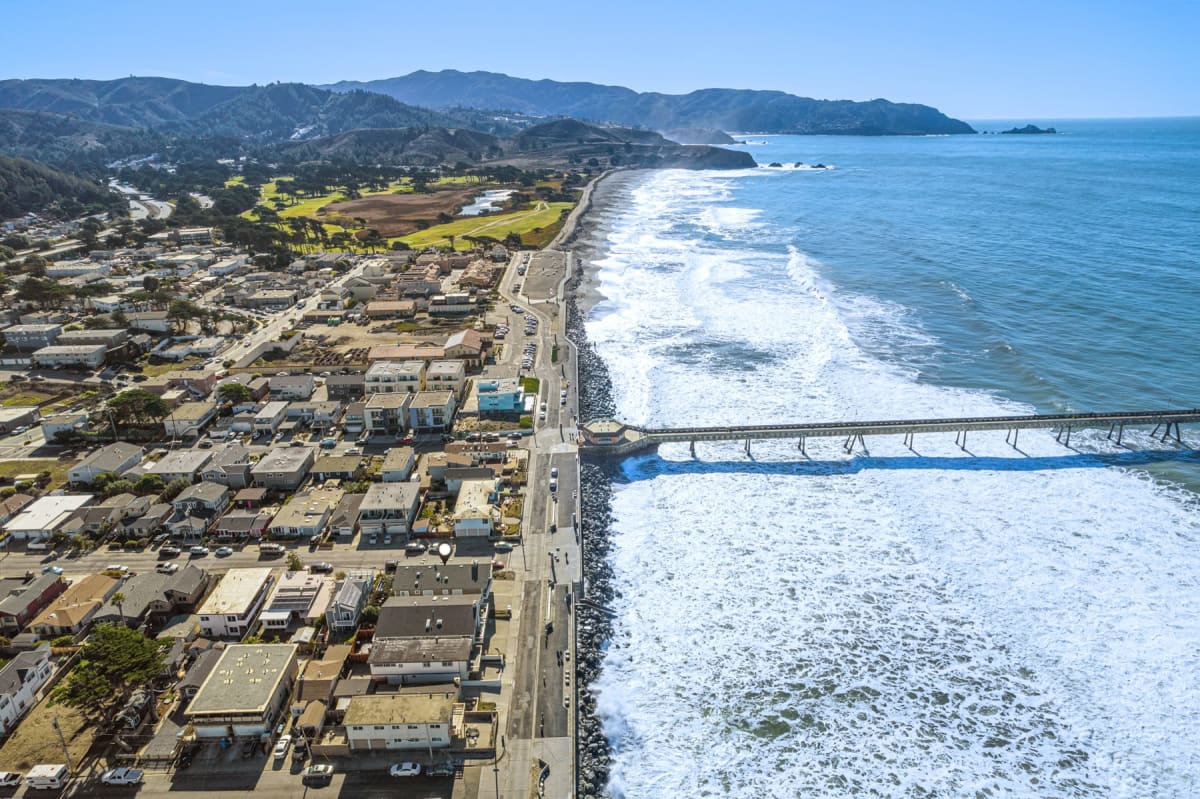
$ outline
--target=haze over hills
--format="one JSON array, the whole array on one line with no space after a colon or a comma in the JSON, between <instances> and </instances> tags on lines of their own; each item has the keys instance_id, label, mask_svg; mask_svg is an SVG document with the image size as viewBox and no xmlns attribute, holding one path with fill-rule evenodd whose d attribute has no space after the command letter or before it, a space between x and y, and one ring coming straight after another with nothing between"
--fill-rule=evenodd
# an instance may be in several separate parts
<instances>
[{"instance_id":1,"label":"haze over hills","mask_svg":"<svg viewBox=\"0 0 1200 799\"><path fill-rule=\"evenodd\" d=\"M360 128L440 126L459 126L462 121L438 112L411 107L383 94L364 92L337 93L302 84L293 83L243 87L213 86L172 79L131 77L108 81L41 79L0 81L0 108L56 113L84 120L136 128L270 140L327 135Z\"/></svg>"},{"instance_id":2,"label":"haze over hills","mask_svg":"<svg viewBox=\"0 0 1200 799\"><path fill-rule=\"evenodd\" d=\"M876 99L864 102L804 98L778 91L723 89L703 89L683 95L639 93L625 87L516 78L498 72L418 71L400 77L362 82L344 81L323 87L339 91L367 90L386 94L405 103L438 109L465 107L509 110L534 115L568 116L579 119L641 126L659 130L698 128L773 133L872 135L907 135L975 133L971 127L928 106Z\"/></svg>"}]
</instances>

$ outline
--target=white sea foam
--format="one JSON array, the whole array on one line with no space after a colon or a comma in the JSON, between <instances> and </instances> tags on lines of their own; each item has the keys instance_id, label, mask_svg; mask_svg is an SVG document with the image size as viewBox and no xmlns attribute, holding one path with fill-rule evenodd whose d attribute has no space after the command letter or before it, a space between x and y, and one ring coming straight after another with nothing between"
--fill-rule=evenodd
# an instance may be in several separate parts
<instances>
[{"instance_id":1,"label":"white sea foam","mask_svg":"<svg viewBox=\"0 0 1200 799\"><path fill-rule=\"evenodd\" d=\"M1200 533L1194 501L1133 471L1067 450L1047 432L1027 431L1014 451L999 434L970 434L964 453L949 434L918 437L915 456L894 439L872 438L850 458L835 440L810 442L806 461L790 442L756 442L748 459L737 444L701 444L694 462L683 445L628 462L614 499L617 631L597 687L600 712L616 749L611 791L621 797L969 796L1170 797L1200 794L1200 571L1194 555ZM846 296L822 281L820 264L795 247L780 253L748 246L708 245L696 235L712 224L711 204L738 199L727 178L661 171L646 178L610 238L599 276L604 299L589 323L589 335L610 365L620 414L631 421L676 425L777 420L982 415L1029 410L988 395L927 385L855 344L865 338L928 337L898 306L875 298ZM1092 431L1071 441L1089 451L1118 452Z\"/></svg>"}]
</instances>

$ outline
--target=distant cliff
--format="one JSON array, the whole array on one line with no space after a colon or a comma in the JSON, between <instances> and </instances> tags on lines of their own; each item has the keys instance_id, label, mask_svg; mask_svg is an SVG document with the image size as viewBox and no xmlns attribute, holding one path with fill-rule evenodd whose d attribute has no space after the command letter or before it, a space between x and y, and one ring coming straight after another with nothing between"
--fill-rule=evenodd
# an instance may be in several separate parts
<instances>
[{"instance_id":1,"label":"distant cliff","mask_svg":"<svg viewBox=\"0 0 1200 799\"><path fill-rule=\"evenodd\" d=\"M723 131L704 128L686 128L664 131L665 137L680 144L695 145L730 145L737 144L737 140Z\"/></svg>"},{"instance_id":2,"label":"distant cliff","mask_svg":"<svg viewBox=\"0 0 1200 799\"><path fill-rule=\"evenodd\" d=\"M498 73L446 70L438 72L418 71L402 77L363 82L340 82L327 87L336 91L368 90L385 94L409 104L440 109L459 107L500 109L534 115L567 116L581 119L665 130L697 128L778 133L866 135L907 135L975 133L970 126L925 105L893 103L882 99L861 102L805 98L778 91L705 89L682 95L636 92L625 87L515 78Z\"/></svg>"}]
</instances>

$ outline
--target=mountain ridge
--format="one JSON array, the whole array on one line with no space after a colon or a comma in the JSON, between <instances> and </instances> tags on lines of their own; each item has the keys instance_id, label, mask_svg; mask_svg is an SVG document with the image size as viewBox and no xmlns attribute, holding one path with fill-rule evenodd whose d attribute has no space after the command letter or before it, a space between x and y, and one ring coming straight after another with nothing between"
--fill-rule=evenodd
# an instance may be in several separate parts
<instances>
[{"instance_id":1,"label":"mountain ridge","mask_svg":"<svg viewBox=\"0 0 1200 799\"><path fill-rule=\"evenodd\" d=\"M976 133L967 123L951 118L929 106L876 99L867 101L819 100L772 90L706 88L680 95L651 92L641 93L625 87L591 83L515 78L502 73L419 70L408 75L371 81L342 81L321 87L340 92L358 90L379 92L406 103L433 108L486 108L537 115L566 116L592 121L648 127L658 130L697 128L774 133L860 135L906 135Z\"/></svg>"}]
</instances>

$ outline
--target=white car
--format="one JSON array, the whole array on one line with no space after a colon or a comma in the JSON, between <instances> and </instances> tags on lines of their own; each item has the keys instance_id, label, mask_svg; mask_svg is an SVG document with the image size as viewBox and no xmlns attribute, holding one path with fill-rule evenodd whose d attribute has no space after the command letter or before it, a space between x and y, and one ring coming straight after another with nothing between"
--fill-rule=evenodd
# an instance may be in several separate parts
<instances>
[{"instance_id":1,"label":"white car","mask_svg":"<svg viewBox=\"0 0 1200 799\"><path fill-rule=\"evenodd\" d=\"M135 785L140 784L143 780L144 772L133 768L121 767L104 772L101 777L101 782L106 785L122 786Z\"/></svg>"},{"instance_id":2,"label":"white car","mask_svg":"<svg viewBox=\"0 0 1200 799\"><path fill-rule=\"evenodd\" d=\"M105 567L104 571L113 571L118 572L123 574L128 571L128 567L120 564L110 564Z\"/></svg>"},{"instance_id":3,"label":"white car","mask_svg":"<svg viewBox=\"0 0 1200 799\"><path fill-rule=\"evenodd\" d=\"M198 545L196 546L192 546L189 550L190 555L195 556L204 556L209 554L209 549L204 546Z\"/></svg>"},{"instance_id":4,"label":"white car","mask_svg":"<svg viewBox=\"0 0 1200 799\"><path fill-rule=\"evenodd\" d=\"M19 786L22 780L22 776L20 773L12 772L0 772L0 787L12 787Z\"/></svg>"},{"instance_id":5,"label":"white car","mask_svg":"<svg viewBox=\"0 0 1200 799\"><path fill-rule=\"evenodd\" d=\"M514 546L511 542L504 541L500 541L495 544L495 550L500 551L508 552L513 550Z\"/></svg>"},{"instance_id":6,"label":"white car","mask_svg":"<svg viewBox=\"0 0 1200 799\"><path fill-rule=\"evenodd\" d=\"M218 557L226 557L232 555L235 551L231 548L226 546L222 546L217 548L214 553Z\"/></svg>"},{"instance_id":7,"label":"white car","mask_svg":"<svg viewBox=\"0 0 1200 799\"><path fill-rule=\"evenodd\" d=\"M156 571L163 574L173 574L179 571L179 564L172 562L168 563L163 563L156 566Z\"/></svg>"},{"instance_id":8,"label":"white car","mask_svg":"<svg viewBox=\"0 0 1200 799\"><path fill-rule=\"evenodd\" d=\"M421 765L411 762L393 763L389 770L389 774L394 777L404 777L419 776L421 773Z\"/></svg>"},{"instance_id":9,"label":"white car","mask_svg":"<svg viewBox=\"0 0 1200 799\"><path fill-rule=\"evenodd\" d=\"M559 476L559 472L558 467L552 467L550 473L550 478L556 478Z\"/></svg>"},{"instance_id":10,"label":"white car","mask_svg":"<svg viewBox=\"0 0 1200 799\"><path fill-rule=\"evenodd\" d=\"M292 740L290 735L282 735L277 741L273 751L273 757L277 760L285 758L289 749Z\"/></svg>"}]
</instances>

